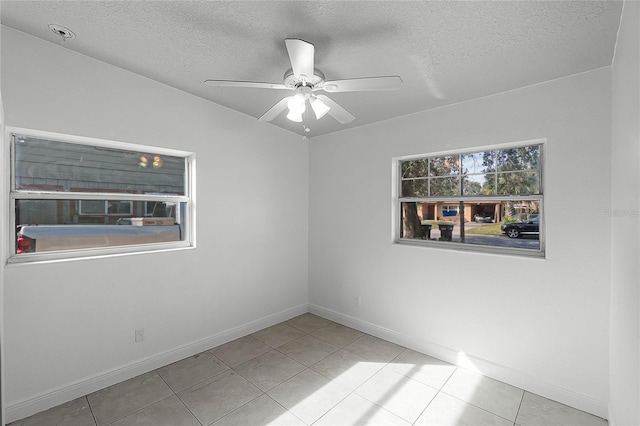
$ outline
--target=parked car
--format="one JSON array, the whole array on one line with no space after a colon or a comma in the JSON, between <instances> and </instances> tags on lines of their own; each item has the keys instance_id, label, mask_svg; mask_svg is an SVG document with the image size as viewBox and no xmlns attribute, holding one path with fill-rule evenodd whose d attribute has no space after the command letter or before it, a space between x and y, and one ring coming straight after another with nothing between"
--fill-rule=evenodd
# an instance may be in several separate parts
<instances>
[{"instance_id":1,"label":"parked car","mask_svg":"<svg viewBox=\"0 0 640 426\"><path fill-rule=\"evenodd\" d=\"M501 230L503 234L505 234L510 238L518 238L524 235L539 235L539 216L534 216L536 217L531 217L528 221L503 223L501 226Z\"/></svg>"},{"instance_id":2,"label":"parked car","mask_svg":"<svg viewBox=\"0 0 640 426\"><path fill-rule=\"evenodd\" d=\"M175 218L129 218L121 221L116 225L19 225L17 231L16 254L64 250L106 247L176 241L182 241L182 233L180 225L175 223Z\"/></svg>"},{"instance_id":3,"label":"parked car","mask_svg":"<svg viewBox=\"0 0 640 426\"><path fill-rule=\"evenodd\" d=\"M474 219L476 223L493 223L493 218L490 216L479 215L475 215Z\"/></svg>"}]
</instances>

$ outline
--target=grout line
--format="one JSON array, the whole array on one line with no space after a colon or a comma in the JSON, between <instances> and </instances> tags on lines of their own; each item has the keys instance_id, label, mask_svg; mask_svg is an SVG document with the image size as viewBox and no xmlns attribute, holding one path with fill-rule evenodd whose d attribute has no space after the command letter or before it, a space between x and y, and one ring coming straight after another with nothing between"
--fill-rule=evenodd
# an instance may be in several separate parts
<instances>
[{"instance_id":1,"label":"grout line","mask_svg":"<svg viewBox=\"0 0 640 426\"><path fill-rule=\"evenodd\" d=\"M200 420L187 405L180 397L178 394L175 394L176 397L180 402L187 410L196 420L201 426L205 426Z\"/></svg>"},{"instance_id":2,"label":"grout line","mask_svg":"<svg viewBox=\"0 0 640 426\"><path fill-rule=\"evenodd\" d=\"M233 410L219 418L208 424L209 426L213 424L238 411L249 404L255 401L259 398L263 396L268 396L265 392L258 388L262 393L262 394L250 400ZM247 379L247 381L253 385L254 384L249 381ZM258 387L254 385L256 388Z\"/></svg>"},{"instance_id":3,"label":"grout line","mask_svg":"<svg viewBox=\"0 0 640 426\"><path fill-rule=\"evenodd\" d=\"M174 396L176 396L175 393L172 395L170 395L166 397L152 403L144 407L142 407L121 417L110 422L105 424L104 426L108 426L128 417L140 412L161 402ZM170 386L169 389L171 389Z\"/></svg>"},{"instance_id":4,"label":"grout line","mask_svg":"<svg viewBox=\"0 0 640 426\"><path fill-rule=\"evenodd\" d=\"M301 421L302 423L306 423L305 422L290 410L285 407L276 400L266 393L264 395L272 401L274 402L282 408L288 413L290 414Z\"/></svg>"},{"instance_id":5,"label":"grout line","mask_svg":"<svg viewBox=\"0 0 640 426\"><path fill-rule=\"evenodd\" d=\"M158 371L159 369L154 370L154 371L161 379L173 393L175 395L177 394L175 390L171 387Z\"/></svg>"},{"instance_id":6,"label":"grout line","mask_svg":"<svg viewBox=\"0 0 640 426\"><path fill-rule=\"evenodd\" d=\"M500 418L509 422L515 423L515 419L511 420L507 418L497 414L484 408L455 396L443 391L440 391L444 394L448 396L456 399L462 402L471 406L479 409L496 417Z\"/></svg>"},{"instance_id":7,"label":"grout line","mask_svg":"<svg viewBox=\"0 0 640 426\"><path fill-rule=\"evenodd\" d=\"M96 419L92 408L90 403L88 399L88 395L85 395L84 397L90 410L90 412L94 421L95 426L97 426L97 419Z\"/></svg>"},{"instance_id":8,"label":"grout line","mask_svg":"<svg viewBox=\"0 0 640 426\"><path fill-rule=\"evenodd\" d=\"M523 390L523 393L521 398L520 401L514 420L514 426L516 425L517 419L519 415L520 411L522 407L522 402L523 404L524 397L527 392L526 390Z\"/></svg>"}]
</instances>

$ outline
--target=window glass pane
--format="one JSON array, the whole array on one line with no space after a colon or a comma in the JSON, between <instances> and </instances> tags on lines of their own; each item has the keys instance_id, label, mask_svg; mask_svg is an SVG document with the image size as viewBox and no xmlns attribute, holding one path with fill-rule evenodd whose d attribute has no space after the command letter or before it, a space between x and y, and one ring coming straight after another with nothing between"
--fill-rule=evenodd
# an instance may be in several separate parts
<instances>
[{"instance_id":1,"label":"window glass pane","mask_svg":"<svg viewBox=\"0 0 640 426\"><path fill-rule=\"evenodd\" d=\"M16 225L30 224L35 225L41 224L62 223L67 223L69 216L69 207L71 203L75 205L75 201L51 200L18 200L16 203ZM104 205L104 202L102 202L101 209Z\"/></svg>"},{"instance_id":2,"label":"window glass pane","mask_svg":"<svg viewBox=\"0 0 640 426\"><path fill-rule=\"evenodd\" d=\"M496 173L489 173L487 174L469 175L463 176L463 194L468 196L475 195L481 196L490 195L496 195ZM477 188L479 184L481 188Z\"/></svg>"},{"instance_id":3,"label":"window glass pane","mask_svg":"<svg viewBox=\"0 0 640 426\"><path fill-rule=\"evenodd\" d=\"M105 215L105 200L82 200L78 201L79 209L79 214L84 215Z\"/></svg>"},{"instance_id":4,"label":"window glass pane","mask_svg":"<svg viewBox=\"0 0 640 426\"><path fill-rule=\"evenodd\" d=\"M459 183L460 179L456 176L457 177L452 177L430 178L430 196L445 196L460 195L459 187Z\"/></svg>"},{"instance_id":5,"label":"window glass pane","mask_svg":"<svg viewBox=\"0 0 640 426\"><path fill-rule=\"evenodd\" d=\"M486 246L535 250L540 250L539 231L540 214L538 201L529 201L509 202L494 200L484 200L477 202L470 202L464 203L463 224L461 220L458 201L444 202L401 202L401 239L440 241Z\"/></svg>"},{"instance_id":6,"label":"window glass pane","mask_svg":"<svg viewBox=\"0 0 640 426\"><path fill-rule=\"evenodd\" d=\"M132 202L128 201L100 200L79 200L78 203L80 215L132 215Z\"/></svg>"},{"instance_id":7,"label":"window glass pane","mask_svg":"<svg viewBox=\"0 0 640 426\"><path fill-rule=\"evenodd\" d=\"M458 216L459 212L459 206L460 205L457 204L453 205L442 205L441 210L442 218L446 219L450 219L455 217Z\"/></svg>"},{"instance_id":8,"label":"window glass pane","mask_svg":"<svg viewBox=\"0 0 640 426\"><path fill-rule=\"evenodd\" d=\"M497 191L499 195L523 195L540 194L540 183L539 174L536 170L531 172L517 172L497 173L497 182L498 184Z\"/></svg>"},{"instance_id":9,"label":"window glass pane","mask_svg":"<svg viewBox=\"0 0 640 426\"><path fill-rule=\"evenodd\" d=\"M460 159L458 155L449 155L451 156L433 157L429 159L430 167L430 176L448 176L460 174Z\"/></svg>"},{"instance_id":10,"label":"window glass pane","mask_svg":"<svg viewBox=\"0 0 640 426\"><path fill-rule=\"evenodd\" d=\"M428 176L428 159L423 159L407 161L403 161L401 164L402 173L402 177L405 178L424 177Z\"/></svg>"},{"instance_id":11,"label":"window glass pane","mask_svg":"<svg viewBox=\"0 0 640 426\"><path fill-rule=\"evenodd\" d=\"M121 214L130 215L132 212L132 202L128 201L107 201L107 214L112 215L117 214Z\"/></svg>"},{"instance_id":12,"label":"window glass pane","mask_svg":"<svg viewBox=\"0 0 640 426\"><path fill-rule=\"evenodd\" d=\"M186 203L171 203L155 202L166 216L144 217L145 201L107 201L116 205L115 209L124 210L121 214L107 214L104 200L43 200L24 199L16 201L16 254L26 253L119 246L177 241L185 241L185 219ZM84 214L84 208L91 205L92 214ZM102 214L95 213L101 204ZM79 206L82 202L82 212ZM139 213L139 216L131 216Z\"/></svg>"},{"instance_id":13,"label":"window glass pane","mask_svg":"<svg viewBox=\"0 0 640 426\"><path fill-rule=\"evenodd\" d=\"M485 152L481 152L469 154L461 154L462 164L462 173L467 174L471 174L484 173L493 170L495 155L495 151L487 151Z\"/></svg>"},{"instance_id":14,"label":"window glass pane","mask_svg":"<svg viewBox=\"0 0 640 426\"><path fill-rule=\"evenodd\" d=\"M536 145L523 147L500 150L496 151L497 161L497 171L539 170L540 150L540 146Z\"/></svg>"},{"instance_id":15,"label":"window glass pane","mask_svg":"<svg viewBox=\"0 0 640 426\"><path fill-rule=\"evenodd\" d=\"M133 218L151 217L160 218L171 218L177 222L182 222L184 215L184 210L186 203L168 202L119 201L91 200L49 200L24 199L16 201L16 225L75 224L97 223L106 224L113 224L122 223L125 219L128 223ZM149 208L150 204L155 206L154 210Z\"/></svg>"},{"instance_id":16,"label":"window glass pane","mask_svg":"<svg viewBox=\"0 0 640 426\"><path fill-rule=\"evenodd\" d=\"M401 196L406 197L424 197L428 196L428 179L416 179L414 180L406 180L402 181L402 192Z\"/></svg>"},{"instance_id":17,"label":"window glass pane","mask_svg":"<svg viewBox=\"0 0 640 426\"><path fill-rule=\"evenodd\" d=\"M519 201L515 202L507 201L496 202L486 201L481 204L469 203L473 217L473 221L465 222L465 243L472 244L538 250L540 249L539 234L539 201Z\"/></svg>"},{"instance_id":18,"label":"window glass pane","mask_svg":"<svg viewBox=\"0 0 640 426\"><path fill-rule=\"evenodd\" d=\"M146 194L151 193L185 195L185 158L160 154L53 141L22 136L15 136L14 152L15 160L15 190L34 190L64 192L80 192L129 193Z\"/></svg>"},{"instance_id":19,"label":"window glass pane","mask_svg":"<svg viewBox=\"0 0 640 426\"><path fill-rule=\"evenodd\" d=\"M433 206L427 204L427 203L401 202L401 238L408 239L421 239L423 240L430 239L430 232L434 216ZM431 208L431 212L429 212L428 208Z\"/></svg>"},{"instance_id":20,"label":"window glass pane","mask_svg":"<svg viewBox=\"0 0 640 426\"><path fill-rule=\"evenodd\" d=\"M157 201L147 201L145 207L145 217L176 217L176 203L172 203Z\"/></svg>"},{"instance_id":21,"label":"window glass pane","mask_svg":"<svg viewBox=\"0 0 640 426\"><path fill-rule=\"evenodd\" d=\"M488 175L482 174L476 175L466 175L462 177L463 187L463 195L469 196L476 195L486 195L491 194L490 189L486 185L487 179L491 179L496 175L492 174Z\"/></svg>"}]
</instances>

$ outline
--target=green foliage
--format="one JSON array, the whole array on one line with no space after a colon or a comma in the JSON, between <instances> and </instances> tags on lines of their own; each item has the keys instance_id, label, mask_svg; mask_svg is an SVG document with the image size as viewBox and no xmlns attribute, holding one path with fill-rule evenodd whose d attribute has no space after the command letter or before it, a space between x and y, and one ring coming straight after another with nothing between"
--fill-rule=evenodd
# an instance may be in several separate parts
<instances>
[{"instance_id":1,"label":"green foliage","mask_svg":"<svg viewBox=\"0 0 640 426\"><path fill-rule=\"evenodd\" d=\"M456 196L527 195L540 193L540 144L522 147L457 155L449 155L404 161L401 163L402 183L402 197Z\"/></svg>"},{"instance_id":2,"label":"green foliage","mask_svg":"<svg viewBox=\"0 0 640 426\"><path fill-rule=\"evenodd\" d=\"M429 168L428 161L428 157L423 159L403 161L401 164L402 174L403 178L427 177Z\"/></svg>"},{"instance_id":3,"label":"green foliage","mask_svg":"<svg viewBox=\"0 0 640 426\"><path fill-rule=\"evenodd\" d=\"M474 195L482 195L482 185L478 182L470 180L468 176L463 176L463 195L471 196Z\"/></svg>"},{"instance_id":4,"label":"green foliage","mask_svg":"<svg viewBox=\"0 0 640 426\"><path fill-rule=\"evenodd\" d=\"M533 145L522 147L502 150L488 151L483 153L483 164L486 172L491 172L486 177L482 192L486 195L515 195L536 194L540 193L539 173L540 163L540 145Z\"/></svg>"}]
</instances>

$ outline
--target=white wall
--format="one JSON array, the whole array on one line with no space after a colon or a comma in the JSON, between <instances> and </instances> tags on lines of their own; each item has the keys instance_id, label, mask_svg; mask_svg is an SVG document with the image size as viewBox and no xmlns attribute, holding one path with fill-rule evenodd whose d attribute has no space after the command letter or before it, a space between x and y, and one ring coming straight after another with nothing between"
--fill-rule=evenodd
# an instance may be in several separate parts
<instances>
[{"instance_id":1,"label":"white wall","mask_svg":"<svg viewBox=\"0 0 640 426\"><path fill-rule=\"evenodd\" d=\"M4 353L4 310L2 301L4 297L4 269L5 265L4 261L0 261L0 426L4 426L4 406L4 377L3 373ZM4 145L4 111L1 92L0 90L0 147ZM6 259L5 247L6 245L0 242L0 259ZM4 197L0 197L0 211L7 211L6 201ZM6 235L7 226L0 222L0 234ZM0 149L0 165L4 160L4 150ZM0 181L5 182L5 174L2 174ZM0 220L2 220L2 213L0 213ZM1 189L0 194L2 194Z\"/></svg>"},{"instance_id":2,"label":"white wall","mask_svg":"<svg viewBox=\"0 0 640 426\"><path fill-rule=\"evenodd\" d=\"M637 106L627 94L638 93L637 4L627 2L613 73L613 158L611 152L611 69L603 69L495 96L312 139L310 146L292 134L152 81L3 27L2 32L2 89L7 125L194 151L198 157L198 249L186 251L35 265L12 265L5 270L5 376L9 421L136 374L142 370L307 309L307 279L312 310L455 361L459 351L486 373L605 417L611 377L611 417L619 424L638 423L638 309L638 225L624 218L605 218L606 210L638 208L638 149ZM546 195L547 255L545 260L400 246L391 243L391 157L527 140L546 137ZM146 342L133 344L133 328L146 327ZM611 373L609 377L609 319L611 314ZM351 300L360 294L363 306L355 307Z\"/></svg>"},{"instance_id":3,"label":"white wall","mask_svg":"<svg viewBox=\"0 0 640 426\"><path fill-rule=\"evenodd\" d=\"M605 213L610 204L611 118L611 69L605 68L548 83L312 139L309 149L309 257L309 309L351 325L454 361L468 357L479 371L605 417L607 413L608 389L609 292L611 239ZM545 171L546 259L538 259L474 253L391 244L391 217L392 157L523 141L546 137ZM356 308L352 299L360 294L361 306Z\"/></svg>"},{"instance_id":4,"label":"white wall","mask_svg":"<svg viewBox=\"0 0 640 426\"><path fill-rule=\"evenodd\" d=\"M56 263L8 266L5 270L5 373L7 413L9 421L150 369L246 333L307 311L307 190L307 143L291 133L177 90L5 27L2 28L2 91L7 126L12 126L192 151L197 154L197 249L171 252ZM134 344L134 328L145 327L146 342Z\"/></svg>"},{"instance_id":5,"label":"white wall","mask_svg":"<svg viewBox=\"0 0 640 426\"><path fill-rule=\"evenodd\" d=\"M612 240L611 345L610 351L611 391L610 424L628 425L640 424L640 236L640 81L640 3L625 1L612 70L613 82L613 158L612 207L617 214L611 218Z\"/></svg>"}]
</instances>

